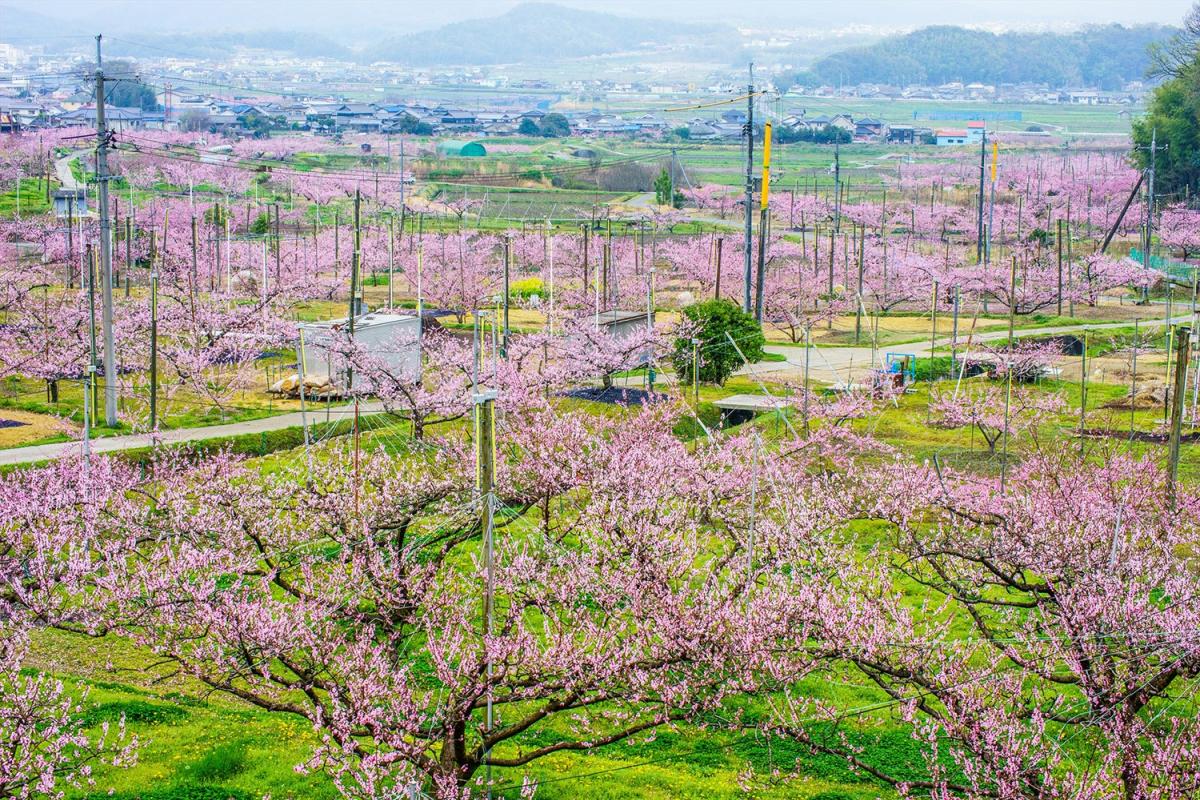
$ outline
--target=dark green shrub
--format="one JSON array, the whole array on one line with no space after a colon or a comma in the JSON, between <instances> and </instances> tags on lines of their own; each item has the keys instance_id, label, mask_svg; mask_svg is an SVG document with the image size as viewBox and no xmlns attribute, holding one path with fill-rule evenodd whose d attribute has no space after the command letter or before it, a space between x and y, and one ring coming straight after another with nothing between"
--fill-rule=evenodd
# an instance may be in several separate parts
<instances>
[{"instance_id":1,"label":"dark green shrub","mask_svg":"<svg viewBox=\"0 0 1200 800\"><path fill-rule=\"evenodd\" d=\"M753 317L728 300L714 299L683 308L683 318L695 326L695 335L699 342L699 380L723 385L730 375L744 363L738 349L751 363L762 359L765 340L761 327ZM679 337L674 344L673 363L681 383L687 384L693 381L693 343L688 337ZM736 348L729 338L736 342Z\"/></svg>"}]
</instances>

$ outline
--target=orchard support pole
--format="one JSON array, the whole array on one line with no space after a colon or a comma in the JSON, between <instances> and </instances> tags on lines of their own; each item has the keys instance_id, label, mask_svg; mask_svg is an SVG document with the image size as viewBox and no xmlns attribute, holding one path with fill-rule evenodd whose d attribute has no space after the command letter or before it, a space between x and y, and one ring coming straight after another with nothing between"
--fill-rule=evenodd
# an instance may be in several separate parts
<instances>
[{"instance_id":1,"label":"orchard support pole","mask_svg":"<svg viewBox=\"0 0 1200 800\"><path fill-rule=\"evenodd\" d=\"M1175 508L1176 498L1176 486L1180 453L1181 432L1187 383L1187 369L1190 355L1191 329L1187 326L1179 326L1176 337L1175 368L1171 391L1171 410L1168 449L1168 497L1171 507Z\"/></svg>"},{"instance_id":2,"label":"orchard support pole","mask_svg":"<svg viewBox=\"0 0 1200 800\"><path fill-rule=\"evenodd\" d=\"M475 415L477 482L482 528L484 535L485 586L483 610L484 626L484 645L487 681L486 692L486 721L484 751L486 796L491 799L491 745L488 739L493 729L493 694L492 689L493 667L486 643L492 634L494 619L494 529L495 495L494 488L495 466L495 409L496 391L492 390L474 394L473 399Z\"/></svg>"}]
</instances>

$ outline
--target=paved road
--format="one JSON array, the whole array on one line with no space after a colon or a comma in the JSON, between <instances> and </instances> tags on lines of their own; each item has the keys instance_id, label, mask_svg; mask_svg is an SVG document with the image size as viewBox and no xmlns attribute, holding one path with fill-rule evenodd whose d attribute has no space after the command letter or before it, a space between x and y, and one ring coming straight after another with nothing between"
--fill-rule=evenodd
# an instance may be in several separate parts
<instances>
[{"instance_id":1,"label":"paved road","mask_svg":"<svg viewBox=\"0 0 1200 800\"><path fill-rule=\"evenodd\" d=\"M80 183L75 177L70 166L75 159L91 151L81 149L56 160L55 165L56 175L63 188L68 190L84 188L84 184Z\"/></svg>"},{"instance_id":2,"label":"paved road","mask_svg":"<svg viewBox=\"0 0 1200 800\"><path fill-rule=\"evenodd\" d=\"M254 420L197 428L163 430L158 435L139 434L104 437L91 440L92 453L104 453L148 447L154 444L174 444L226 437L269 432L302 426L302 416L299 411ZM0 466L15 465L50 460L64 455L80 453L81 441L67 442L0 450ZM355 410L352 404L330 408L329 417L331 421L351 421ZM383 413L379 403L363 403L359 409L359 417ZM307 412L308 421L311 426L326 421L326 412L324 408Z\"/></svg>"},{"instance_id":3,"label":"paved road","mask_svg":"<svg viewBox=\"0 0 1200 800\"><path fill-rule=\"evenodd\" d=\"M145 434L106 437L92 440L92 452L103 453L148 447L155 443L172 444L275 431L302 426L302 416L298 411L255 420L206 427L162 431L156 436ZM870 369L871 349L859 347L816 347L811 350L809 375L812 380L834 383L857 377ZM767 344L765 351L781 354L788 359L784 362L763 362L739 371L742 375L799 378L803 373L805 348ZM80 451L79 441L0 450L0 467L48 460ZM1018 338L1075 333L1082 330L1082 326L1052 326L1017 331ZM930 342L899 345L889 348L917 355L928 354ZM330 419L349 420L354 415L353 406L345 405L330 409ZM973 342L992 341L1007 338L1007 330L974 334ZM377 403L360 404L359 416L381 414L383 408ZM1128 322L1088 325L1085 329L1092 331L1130 326ZM309 424L325 422L326 412L322 409L309 412ZM1143 327L1163 326L1165 320L1142 320ZM1189 314L1172 317L1173 324L1192 320ZM617 382L640 386L642 378L638 377ZM947 337L936 340L938 346L948 345L951 340ZM669 376L660 376L660 383L669 383Z\"/></svg>"},{"instance_id":4,"label":"paved road","mask_svg":"<svg viewBox=\"0 0 1200 800\"><path fill-rule=\"evenodd\" d=\"M827 383L839 383L859 377L871 369L872 350L868 347L813 347L810 354L809 375L810 379ZM762 362L738 371L738 374L795 378L803 375L805 348L801 347L768 344L764 349L768 352L782 355L788 360L784 362ZM1016 330L1017 338L1079 333L1083 330L1093 331L1132 326L1131 321L1077 326L1054 326ZM881 351L899 352L927 356L931 348L930 341L886 346L874 352L879 359ZM972 343L1007 339L1007 329L973 334ZM1165 323L1165 319L1141 320L1141 327L1162 327ZM1171 318L1174 325L1192 320L1191 313ZM950 337L936 339L937 347L947 346L952 342ZM960 335L958 343L965 346L966 337Z\"/></svg>"}]
</instances>

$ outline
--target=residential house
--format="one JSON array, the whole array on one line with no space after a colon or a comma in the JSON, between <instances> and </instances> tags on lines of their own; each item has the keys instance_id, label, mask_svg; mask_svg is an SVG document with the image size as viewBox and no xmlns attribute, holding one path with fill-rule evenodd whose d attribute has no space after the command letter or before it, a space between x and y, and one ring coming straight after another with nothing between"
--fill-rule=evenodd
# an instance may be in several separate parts
<instances>
[{"instance_id":1,"label":"residential house","mask_svg":"<svg viewBox=\"0 0 1200 800\"><path fill-rule=\"evenodd\" d=\"M105 120L109 129L115 131L135 129L143 127L143 115L139 109L126 108L107 106L105 110ZM96 123L96 110L93 106L78 109L61 114L57 117L59 125L95 127Z\"/></svg>"},{"instance_id":2,"label":"residential house","mask_svg":"<svg viewBox=\"0 0 1200 800\"><path fill-rule=\"evenodd\" d=\"M876 139L881 137L885 134L886 128L886 124L881 120L870 118L862 118L855 123L854 137L862 139Z\"/></svg>"},{"instance_id":3,"label":"residential house","mask_svg":"<svg viewBox=\"0 0 1200 800\"><path fill-rule=\"evenodd\" d=\"M935 131L935 144L938 146L951 146L964 145L968 143L968 133L966 129L939 129Z\"/></svg>"}]
</instances>

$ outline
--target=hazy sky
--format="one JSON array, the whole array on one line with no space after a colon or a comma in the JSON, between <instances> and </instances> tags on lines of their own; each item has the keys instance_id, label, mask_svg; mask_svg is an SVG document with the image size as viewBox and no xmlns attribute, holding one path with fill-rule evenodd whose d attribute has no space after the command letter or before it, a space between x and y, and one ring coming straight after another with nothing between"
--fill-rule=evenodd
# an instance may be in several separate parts
<instances>
[{"instance_id":1,"label":"hazy sky","mask_svg":"<svg viewBox=\"0 0 1200 800\"><path fill-rule=\"evenodd\" d=\"M1178 23L1192 4L1192 0L648 0L554 0L563 5L632 15L668 18L677 16L760 29L774 26L830 29L853 24L894 28L944 24L1059 28L1114 21L1125 23ZM268 28L323 31L345 38L369 40L383 32L419 29L467 18L495 16L519 4L520 0L267 0L55 0L0 0L0 4L65 18L119 35L119 31L188 31Z\"/></svg>"}]
</instances>

